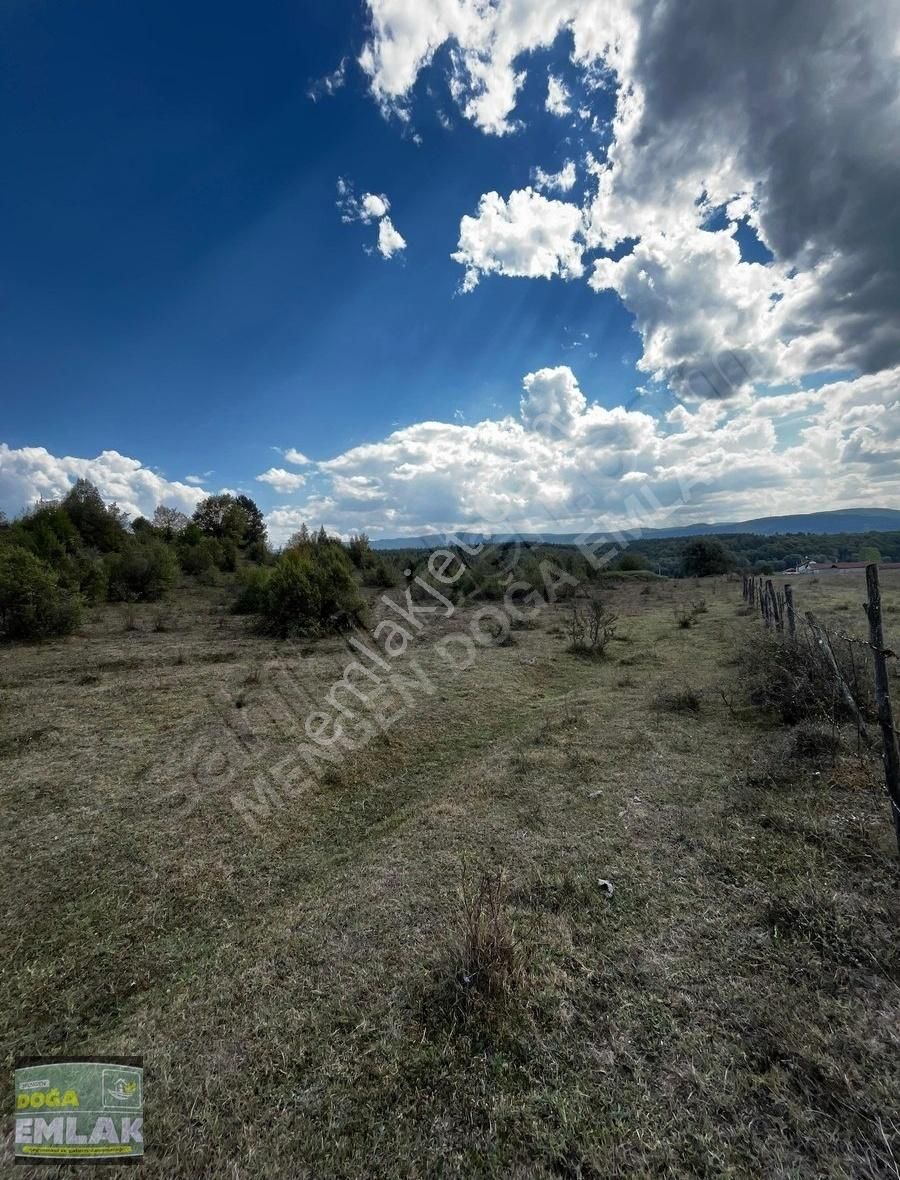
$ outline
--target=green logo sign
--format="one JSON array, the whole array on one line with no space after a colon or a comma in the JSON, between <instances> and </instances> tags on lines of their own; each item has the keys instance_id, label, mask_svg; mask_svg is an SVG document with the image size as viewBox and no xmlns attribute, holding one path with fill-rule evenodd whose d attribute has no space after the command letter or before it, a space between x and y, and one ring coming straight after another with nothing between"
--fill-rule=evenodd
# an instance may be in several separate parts
<instances>
[{"instance_id":1,"label":"green logo sign","mask_svg":"<svg viewBox=\"0 0 900 1180\"><path fill-rule=\"evenodd\" d=\"M141 1058L96 1058L92 1060L63 1060L48 1058L19 1063L15 1070L15 1158L19 1163L49 1160L137 1161L143 1154L143 1071Z\"/></svg>"}]
</instances>

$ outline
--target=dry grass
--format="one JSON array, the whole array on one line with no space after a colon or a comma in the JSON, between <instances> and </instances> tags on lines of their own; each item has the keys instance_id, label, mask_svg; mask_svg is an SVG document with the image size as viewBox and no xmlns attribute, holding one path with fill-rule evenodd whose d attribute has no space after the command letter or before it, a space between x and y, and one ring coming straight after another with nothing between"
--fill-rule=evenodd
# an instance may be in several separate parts
<instances>
[{"instance_id":1,"label":"dry grass","mask_svg":"<svg viewBox=\"0 0 900 1180\"><path fill-rule=\"evenodd\" d=\"M348 658L343 640L299 646L258 638L228 611L227 586L184 591L165 606L175 635L152 630L153 611L136 606L138 631L125 632L117 609L100 610L71 640L5 650L0 679L0 780L4 825L1 1037L6 1068L16 1053L143 1052L146 1066L148 1177L409 1177L892 1176L898 1158L900 872L876 765L859 757L852 727L826 755L798 756L796 735L750 707L734 644L762 632L758 618L736 618L740 584L704 584L707 610L691 629L672 628L673 612L691 610L694 585L619 583L604 591L632 641L625 661L580 662L560 650L566 607L550 608L514 647L482 647L468 670L449 672L436 641L465 627L469 616L429 619L409 653L437 684L388 730L249 833L230 801L244 773L225 774L212 753L225 748L274 775L298 742L288 718L267 708L268 692L294 672L294 717L313 710ZM457 935L460 961L511 962L496 1002L469 1004L465 1020L435 1020L435 971L456 979L446 942L460 921L459 864L504 866L502 899L475 901L479 950L472 961ZM798 608L862 627L858 581L795 586ZM648 701L684 684L685 669L704 706L696 717L648 709ZM208 752L198 805L181 813L193 742ZM900 600L898 582L885 578L885 606ZM0 1098L10 1109L9 1071Z\"/></svg>"}]
</instances>

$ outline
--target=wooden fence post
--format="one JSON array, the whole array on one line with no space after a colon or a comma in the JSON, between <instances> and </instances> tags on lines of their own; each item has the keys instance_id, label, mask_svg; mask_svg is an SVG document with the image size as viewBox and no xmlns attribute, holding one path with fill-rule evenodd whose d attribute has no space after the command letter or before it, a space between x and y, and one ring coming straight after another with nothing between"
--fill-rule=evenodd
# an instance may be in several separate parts
<instances>
[{"instance_id":1,"label":"wooden fence post","mask_svg":"<svg viewBox=\"0 0 900 1180\"><path fill-rule=\"evenodd\" d=\"M868 598L865 608L869 623L870 642L874 656L876 701L883 742L883 760L886 783L897 839L898 849L900 853L900 747L894 722L887 668L887 657L884 641L877 562L866 566Z\"/></svg>"},{"instance_id":2,"label":"wooden fence post","mask_svg":"<svg viewBox=\"0 0 900 1180\"><path fill-rule=\"evenodd\" d=\"M766 583L766 592L770 607L770 611L772 619L778 631L783 631L783 624L780 613L777 597L772 580L768 579Z\"/></svg>"},{"instance_id":3,"label":"wooden fence post","mask_svg":"<svg viewBox=\"0 0 900 1180\"><path fill-rule=\"evenodd\" d=\"M785 582L784 591L789 635L792 640L796 639L796 622L792 587Z\"/></svg>"}]
</instances>

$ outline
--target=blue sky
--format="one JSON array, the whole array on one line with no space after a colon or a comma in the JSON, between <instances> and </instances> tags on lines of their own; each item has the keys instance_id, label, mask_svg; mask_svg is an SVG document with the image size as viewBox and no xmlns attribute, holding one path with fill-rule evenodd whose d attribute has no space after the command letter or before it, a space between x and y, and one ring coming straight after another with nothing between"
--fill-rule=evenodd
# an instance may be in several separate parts
<instances>
[{"instance_id":1,"label":"blue sky","mask_svg":"<svg viewBox=\"0 0 900 1180\"><path fill-rule=\"evenodd\" d=\"M141 456L173 477L213 468L224 484L245 479L254 464L268 464L271 445L290 445L322 458L409 422L461 412L469 419L516 406L523 372L577 358L585 381L596 377L613 401L629 393L640 345L617 298L526 281L486 283L468 299L454 298L461 270L453 261L461 211L474 211L481 193L527 185L531 159L554 171L567 155L556 118L544 112L540 72L522 103L531 116L526 138L488 139L457 116L447 132L431 111L416 124L421 146L365 99L366 81L354 64L343 89L324 101L310 101L309 85L361 51L365 29L361 5L347 2L281 3L243 4L101 3L17 6L4 20L5 176L0 211L6 234L1 367L13 396L6 410L6 442L80 454L102 445ZM393 218L410 245L391 266L362 252L372 233L342 224L335 205L338 176L391 198ZM446 85L436 72L432 82L453 110ZM565 68L565 50L543 55Z\"/></svg>"},{"instance_id":2,"label":"blue sky","mask_svg":"<svg viewBox=\"0 0 900 1180\"><path fill-rule=\"evenodd\" d=\"M525 376L550 373L531 387L535 397L651 417L653 431L635 417L622 440L603 437L637 482L669 487L678 462L659 462L673 409L695 418L698 463L711 448L726 456L709 484L708 512L779 506L779 486L762 493L729 484L729 438L767 390L792 390L891 371L891 340L873 362L859 340L807 347L816 299L829 308L816 260L850 248L829 236L828 219L810 211L816 251L793 243L786 160L758 159L746 110L707 134L695 176L684 173L698 134L726 109L713 68L684 67L674 92L645 37L631 65L582 47L610 7L584 0L497 6L498 28L479 27L467 0L406 7L403 0L228 3L12 2L0 13L0 148L5 167L1 197L0 506L12 512L38 493L50 494L103 452L116 452L149 473L121 498L141 512L150 493L200 474L207 489L246 487L285 529L305 513L346 532L356 515L371 531L470 524L498 513L523 524L546 514L574 522L585 483L596 490L587 516L623 515L622 497L609 495L584 420L579 471L561 489L504 482L502 451L481 434L442 436L425 455L414 432L430 420L462 427L519 418ZM513 264L478 210L482 195L527 193L538 168L553 174L571 161L576 181L518 209L537 214ZM715 418L683 383L685 368L702 371L725 350L754 357L752 382ZM343 222L336 201L341 176L362 194L383 194L405 247L386 259L375 249L378 222ZM583 221L575 271L534 261L542 222L570 210ZM490 484L496 504L448 491L461 474L445 465L435 494L436 455L485 445L491 454L474 482ZM469 216L486 264L474 289L461 293L462 219ZM610 125L626 89L642 90L658 112L635 131ZM466 101L502 93L508 57L520 77L513 109L474 113ZM779 447L804 445L796 405L783 429L767 437L764 469L774 472ZM749 75L775 46L741 47L741 31L721 33ZM785 300L798 308L776 331L746 310ZM746 158L714 193L711 161L729 159L736 143ZM257 478L272 466L303 474L305 484L282 489ZM547 109L551 74L571 95L565 115ZM272 448L293 448L335 467L292 466ZM592 264L605 257L613 278L592 284ZM642 20L640 0L618 0L626 19ZM343 64L342 84L330 93L322 81ZM875 25L866 30L874 55L883 36ZM413 430L399 449L388 441L396 430ZM864 467L845 493L859 498ZM847 40L835 8L833 39ZM533 459L517 451L513 465L526 470ZM725 258L732 233L741 252ZM529 12L545 26L534 35Z\"/></svg>"}]
</instances>

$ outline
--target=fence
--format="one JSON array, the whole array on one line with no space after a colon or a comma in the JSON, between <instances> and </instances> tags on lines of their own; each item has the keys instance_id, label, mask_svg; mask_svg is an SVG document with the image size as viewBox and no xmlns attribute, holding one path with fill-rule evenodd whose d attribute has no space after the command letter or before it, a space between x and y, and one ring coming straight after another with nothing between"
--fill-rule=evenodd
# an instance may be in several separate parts
<instances>
[{"instance_id":1,"label":"fence","mask_svg":"<svg viewBox=\"0 0 900 1180\"><path fill-rule=\"evenodd\" d=\"M817 647L834 678L835 688L856 721L859 733L869 746L873 745L860 706L839 666L829 632L810 610L798 618L792 586L787 582L777 591L772 579L745 574L743 578L743 598L751 607L758 608L762 622L783 642L794 644L801 642L800 631L805 630L807 640ZM871 652L874 675L875 713L881 736L881 753L890 808L900 853L900 747L891 698L887 660L898 658L897 653L885 647L878 570L877 563L866 566L867 601L863 605L868 621L869 641L843 634L838 637L849 645L861 645Z\"/></svg>"}]
</instances>

